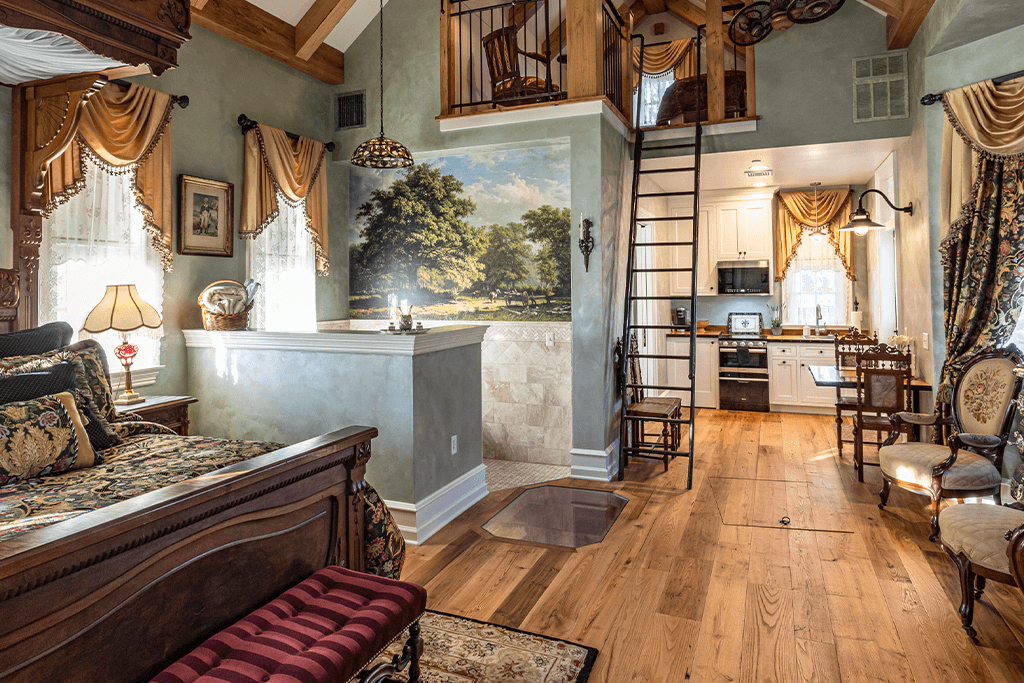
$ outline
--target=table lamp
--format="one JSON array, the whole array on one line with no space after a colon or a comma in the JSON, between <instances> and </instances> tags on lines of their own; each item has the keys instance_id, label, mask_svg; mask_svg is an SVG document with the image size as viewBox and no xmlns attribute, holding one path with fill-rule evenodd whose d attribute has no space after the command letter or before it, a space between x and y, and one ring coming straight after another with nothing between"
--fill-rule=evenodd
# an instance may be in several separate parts
<instances>
[{"instance_id":1,"label":"table lamp","mask_svg":"<svg viewBox=\"0 0 1024 683\"><path fill-rule=\"evenodd\" d=\"M122 343L116 347L114 353L125 369L125 391L113 402L118 405L130 405L143 402L145 399L132 390L130 367L138 351L138 346L128 343L128 333L141 328L158 329L162 324L160 316L156 309L142 299L137 292L134 284L128 285L108 285L102 300L88 315L81 330L94 334L115 330L120 332Z\"/></svg>"}]
</instances>

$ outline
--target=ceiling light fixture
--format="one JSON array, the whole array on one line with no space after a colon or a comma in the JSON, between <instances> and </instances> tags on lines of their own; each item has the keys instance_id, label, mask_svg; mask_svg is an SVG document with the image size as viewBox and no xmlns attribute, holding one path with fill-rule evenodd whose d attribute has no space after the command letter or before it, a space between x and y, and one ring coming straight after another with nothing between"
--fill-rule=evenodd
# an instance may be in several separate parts
<instances>
[{"instance_id":1,"label":"ceiling light fixture","mask_svg":"<svg viewBox=\"0 0 1024 683\"><path fill-rule=\"evenodd\" d=\"M774 30L785 30L796 24L808 24L826 19L840 9L846 0L762 0L746 6L733 18L729 26L729 37L736 45L745 46L756 44L765 38Z\"/></svg>"},{"instance_id":2,"label":"ceiling light fixture","mask_svg":"<svg viewBox=\"0 0 1024 683\"><path fill-rule=\"evenodd\" d=\"M873 230L882 230L887 229L887 226L871 220L869 213L863 206L863 200L866 195L873 193L880 195L889 207L896 211L904 212L911 216L913 215L913 204L911 203L904 207L896 207L883 192L875 189L869 189L861 194L858 203L858 207L852 216L851 221L839 229L842 231L851 231L858 235L862 236Z\"/></svg>"},{"instance_id":3,"label":"ceiling light fixture","mask_svg":"<svg viewBox=\"0 0 1024 683\"><path fill-rule=\"evenodd\" d=\"M380 1L380 135L361 144L353 153L351 160L352 164L363 167L384 169L410 167L413 163L413 159L409 150L399 142L385 137L384 132L384 89L383 20L383 0Z\"/></svg>"}]
</instances>

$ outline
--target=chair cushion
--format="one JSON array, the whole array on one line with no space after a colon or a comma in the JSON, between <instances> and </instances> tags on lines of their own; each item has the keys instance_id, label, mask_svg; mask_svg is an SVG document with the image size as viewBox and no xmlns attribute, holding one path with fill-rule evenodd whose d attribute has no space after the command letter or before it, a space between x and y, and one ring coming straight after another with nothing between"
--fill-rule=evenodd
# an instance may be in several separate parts
<instances>
[{"instance_id":1,"label":"chair cushion","mask_svg":"<svg viewBox=\"0 0 1024 683\"><path fill-rule=\"evenodd\" d=\"M548 92L546 80L535 76L529 76L523 77L521 76L500 82L493 87L492 99L498 99L520 95L527 95L540 94ZM559 92L559 86L553 83L550 92Z\"/></svg>"},{"instance_id":2,"label":"chair cushion","mask_svg":"<svg viewBox=\"0 0 1024 683\"><path fill-rule=\"evenodd\" d=\"M331 566L317 572L263 607L212 637L159 674L151 683L243 683L269 681L276 683L321 682L347 682L419 617L425 609L426 591L419 586Z\"/></svg>"},{"instance_id":3,"label":"chair cushion","mask_svg":"<svg viewBox=\"0 0 1024 683\"><path fill-rule=\"evenodd\" d=\"M678 399L668 399L648 398L630 405L627 410L628 414L634 416L661 418L670 418L679 410L680 404Z\"/></svg>"},{"instance_id":4,"label":"chair cushion","mask_svg":"<svg viewBox=\"0 0 1024 683\"><path fill-rule=\"evenodd\" d=\"M1008 531L1024 524L1024 512L1001 506L978 504L951 505L941 511L939 517L940 539L944 547L956 554L962 553L974 564L1005 573L1010 573L1007 553L1008 542L1004 536Z\"/></svg>"},{"instance_id":5,"label":"chair cushion","mask_svg":"<svg viewBox=\"0 0 1024 683\"><path fill-rule=\"evenodd\" d=\"M879 449L879 463L884 473L900 481L915 483L927 487L931 486L933 468L948 458L950 452L948 447L934 444L920 443L901 443ZM980 455L966 451L960 451L954 464L942 477L942 487L948 489L972 490L989 489L1002 483L1000 473L988 459Z\"/></svg>"}]
</instances>

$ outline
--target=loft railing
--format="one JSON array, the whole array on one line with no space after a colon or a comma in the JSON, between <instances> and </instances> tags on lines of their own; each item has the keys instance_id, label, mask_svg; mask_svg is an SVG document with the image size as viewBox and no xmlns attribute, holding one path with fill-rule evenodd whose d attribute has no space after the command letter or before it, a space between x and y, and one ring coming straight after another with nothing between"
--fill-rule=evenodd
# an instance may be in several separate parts
<instances>
[{"instance_id":1,"label":"loft railing","mask_svg":"<svg viewBox=\"0 0 1024 683\"><path fill-rule=\"evenodd\" d=\"M628 110L631 83L625 79L631 78L632 66L631 41L623 19L609 0L605 0L601 3L602 15L602 63L604 94L619 111L629 120Z\"/></svg>"}]
</instances>

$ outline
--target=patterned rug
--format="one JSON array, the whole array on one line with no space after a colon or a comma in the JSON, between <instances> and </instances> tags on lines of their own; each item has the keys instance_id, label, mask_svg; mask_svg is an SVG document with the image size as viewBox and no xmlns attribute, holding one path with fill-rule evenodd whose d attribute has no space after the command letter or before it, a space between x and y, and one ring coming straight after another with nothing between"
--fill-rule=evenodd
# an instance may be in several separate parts
<instances>
[{"instance_id":1,"label":"patterned rug","mask_svg":"<svg viewBox=\"0 0 1024 683\"><path fill-rule=\"evenodd\" d=\"M598 649L496 625L428 610L420 620L424 649L421 659L421 682L426 683L584 683L588 680ZM388 648L378 661L385 661L400 652L407 638L405 634ZM405 681L408 669L399 676Z\"/></svg>"}]
</instances>

